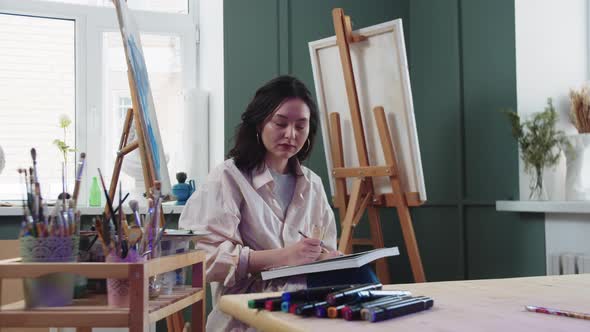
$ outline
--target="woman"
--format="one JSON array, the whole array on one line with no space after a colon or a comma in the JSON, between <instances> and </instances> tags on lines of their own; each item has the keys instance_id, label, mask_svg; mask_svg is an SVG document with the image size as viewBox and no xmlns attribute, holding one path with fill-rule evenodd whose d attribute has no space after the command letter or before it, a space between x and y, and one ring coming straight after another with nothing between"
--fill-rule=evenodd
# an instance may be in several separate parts
<instances>
[{"instance_id":1,"label":"woman","mask_svg":"<svg viewBox=\"0 0 590 332\"><path fill-rule=\"evenodd\" d=\"M214 301L223 294L292 290L306 287L305 276L262 281L259 272L273 267L303 264L339 255L336 250L336 227L333 213L330 207L320 178L310 170L300 165L311 153L319 122L317 109L309 91L301 81L289 76L281 76L270 81L259 89L241 117L242 122L237 127L234 146L228 154L229 158L210 173L207 180L187 202L179 221L180 228L211 232L198 241L197 248L207 251L206 280L211 283ZM214 307L206 325L208 330L245 330L246 326L224 314ZM323 230L322 239L328 250L322 250L319 239L305 238L299 232L310 236L313 230Z\"/></svg>"}]
</instances>

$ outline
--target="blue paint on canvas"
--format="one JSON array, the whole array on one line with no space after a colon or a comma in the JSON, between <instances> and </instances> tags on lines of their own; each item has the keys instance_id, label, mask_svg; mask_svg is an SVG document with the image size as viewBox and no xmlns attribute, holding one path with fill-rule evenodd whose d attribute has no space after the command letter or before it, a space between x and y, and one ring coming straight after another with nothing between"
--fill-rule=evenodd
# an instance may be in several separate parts
<instances>
[{"instance_id":1,"label":"blue paint on canvas","mask_svg":"<svg viewBox=\"0 0 590 332\"><path fill-rule=\"evenodd\" d=\"M139 32L127 7L125 0L113 0L116 10L122 36L126 57L128 61L129 73L132 78L133 84L129 86L135 93L136 99L133 106L138 108L141 118L144 120L142 125L146 141L146 149L150 151L150 155L154 170L154 175L155 179L160 181L162 186L162 193L166 195L171 191L170 181L166 161L164 158L164 151L158 126L157 116L154 105L149 82L147 70L142 50L140 36Z\"/></svg>"},{"instance_id":2,"label":"blue paint on canvas","mask_svg":"<svg viewBox=\"0 0 590 332\"><path fill-rule=\"evenodd\" d=\"M136 84L138 92L137 96L142 109L146 110L150 109L149 96L150 91L149 81L147 75L147 69L141 52L138 48L133 36L128 37L128 44L130 47L131 59L131 63L134 67ZM149 112L143 112L145 122L147 131L146 133L153 155L154 166L158 180L160 177L160 171L161 161L157 141L154 132L153 125L148 115Z\"/></svg>"}]
</instances>

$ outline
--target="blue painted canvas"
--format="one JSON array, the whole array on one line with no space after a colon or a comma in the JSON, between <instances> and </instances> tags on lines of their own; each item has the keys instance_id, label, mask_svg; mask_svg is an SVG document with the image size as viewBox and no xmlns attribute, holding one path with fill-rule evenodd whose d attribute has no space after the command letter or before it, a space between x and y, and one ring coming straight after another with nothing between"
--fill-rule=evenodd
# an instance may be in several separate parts
<instances>
[{"instance_id":1,"label":"blue painted canvas","mask_svg":"<svg viewBox=\"0 0 590 332\"><path fill-rule=\"evenodd\" d=\"M167 195L171 193L171 184L165 157L152 95L145 61L142 50L139 31L137 30L125 0L113 0L116 10L128 65L128 69L133 81L135 82L135 86L130 85L130 89L134 89L138 105L133 104L133 108L138 107L143 118L145 127L143 129L146 141L151 152L151 156L155 171L155 179L161 182L162 194Z\"/></svg>"}]
</instances>

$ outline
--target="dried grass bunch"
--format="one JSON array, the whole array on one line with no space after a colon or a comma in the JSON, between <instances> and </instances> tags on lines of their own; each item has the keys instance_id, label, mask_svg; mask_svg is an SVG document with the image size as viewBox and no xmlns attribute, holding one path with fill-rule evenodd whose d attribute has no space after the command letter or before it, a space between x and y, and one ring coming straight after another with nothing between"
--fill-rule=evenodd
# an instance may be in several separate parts
<instances>
[{"instance_id":1,"label":"dried grass bunch","mask_svg":"<svg viewBox=\"0 0 590 332\"><path fill-rule=\"evenodd\" d=\"M571 103L570 112L570 119L577 129L579 133L590 133L590 88L588 85L584 85L579 91L571 89L569 94Z\"/></svg>"}]
</instances>

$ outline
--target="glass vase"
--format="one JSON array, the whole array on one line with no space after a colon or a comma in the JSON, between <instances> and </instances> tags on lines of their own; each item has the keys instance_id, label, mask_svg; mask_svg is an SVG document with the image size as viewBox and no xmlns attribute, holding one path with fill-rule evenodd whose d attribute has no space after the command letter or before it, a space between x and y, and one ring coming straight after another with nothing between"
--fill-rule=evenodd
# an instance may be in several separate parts
<instances>
[{"instance_id":1,"label":"glass vase","mask_svg":"<svg viewBox=\"0 0 590 332\"><path fill-rule=\"evenodd\" d=\"M548 200L548 196L544 185L543 172L543 168L535 168L531 174L529 186L530 191L529 200L533 200L540 201Z\"/></svg>"}]
</instances>

